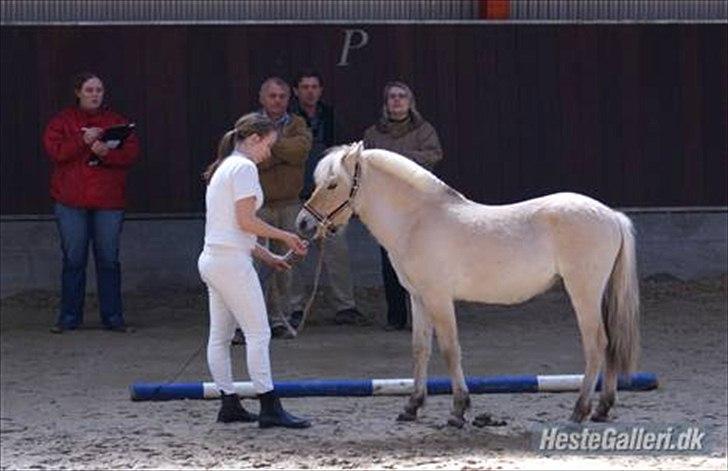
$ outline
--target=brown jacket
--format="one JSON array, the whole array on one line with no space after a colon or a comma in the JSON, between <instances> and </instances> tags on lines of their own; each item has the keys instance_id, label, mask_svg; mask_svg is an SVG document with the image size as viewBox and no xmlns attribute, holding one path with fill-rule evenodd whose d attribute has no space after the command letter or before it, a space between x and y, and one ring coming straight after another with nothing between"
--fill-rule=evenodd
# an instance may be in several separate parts
<instances>
[{"instance_id":1,"label":"brown jacket","mask_svg":"<svg viewBox=\"0 0 728 471\"><path fill-rule=\"evenodd\" d=\"M300 192L303 186L303 182L305 163L312 145L312 135L304 119L291 113L289 122L280 130L278 139L271 149L271 157L258 165L260 179L265 198L266 205L284 202L298 201Z\"/></svg>"},{"instance_id":2,"label":"brown jacket","mask_svg":"<svg viewBox=\"0 0 728 471\"><path fill-rule=\"evenodd\" d=\"M431 171L434 167L443 157L442 149L435 129L414 110L407 119L401 122L388 121L384 119L367 129L364 134L364 144L366 149L379 148L398 153L412 160L427 169Z\"/></svg>"}]
</instances>

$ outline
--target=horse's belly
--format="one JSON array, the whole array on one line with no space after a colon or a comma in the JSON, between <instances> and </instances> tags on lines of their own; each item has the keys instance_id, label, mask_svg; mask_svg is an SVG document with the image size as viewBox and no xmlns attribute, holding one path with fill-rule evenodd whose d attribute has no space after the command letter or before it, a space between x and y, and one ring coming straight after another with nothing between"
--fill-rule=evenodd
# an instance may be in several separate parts
<instances>
[{"instance_id":1,"label":"horse's belly","mask_svg":"<svg viewBox=\"0 0 728 471\"><path fill-rule=\"evenodd\" d=\"M512 265L503 268L500 272L483 274L483 276L475 276L462 279L455 288L455 295L456 299L468 301L498 304L514 304L526 301L550 288L558 278L556 271L551 265L545 263L517 266Z\"/></svg>"}]
</instances>

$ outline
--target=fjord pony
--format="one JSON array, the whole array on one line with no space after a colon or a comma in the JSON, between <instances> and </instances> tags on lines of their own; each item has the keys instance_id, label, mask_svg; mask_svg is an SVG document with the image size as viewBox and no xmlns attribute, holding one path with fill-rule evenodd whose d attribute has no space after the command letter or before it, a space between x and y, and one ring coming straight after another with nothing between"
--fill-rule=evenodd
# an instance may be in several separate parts
<instances>
[{"instance_id":1,"label":"fjord pony","mask_svg":"<svg viewBox=\"0 0 728 471\"><path fill-rule=\"evenodd\" d=\"M605 421L616 397L617 374L633 371L639 347L638 311L639 298L632 224L626 216L589 197L572 193L558 193L510 205L492 206L472 202L427 171L403 156L380 149L363 150L361 143L331 149L315 170L316 189L298 216L297 227L300 232L323 236L346 223L354 212L388 253L400 281L411 296L415 388L398 420L414 420L425 399L427 368L434 329L452 381L453 405L448 424L462 427L470 400L461 364L461 356L453 300L503 304L520 303L546 290L560 277L572 303L580 331L585 363L585 376L570 420L581 422L591 413L591 399L600 370L604 372L603 389L592 420Z\"/></svg>"}]
</instances>

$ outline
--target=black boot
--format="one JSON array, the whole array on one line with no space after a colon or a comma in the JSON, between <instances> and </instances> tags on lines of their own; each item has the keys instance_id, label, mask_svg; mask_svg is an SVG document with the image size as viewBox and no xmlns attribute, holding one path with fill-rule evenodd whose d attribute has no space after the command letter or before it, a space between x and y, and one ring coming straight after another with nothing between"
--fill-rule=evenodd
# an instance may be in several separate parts
<instances>
[{"instance_id":1,"label":"black boot","mask_svg":"<svg viewBox=\"0 0 728 471\"><path fill-rule=\"evenodd\" d=\"M277 395L273 389L259 396L261 406L259 420L259 424L260 428L266 428L278 426L289 428L307 428L311 425L308 420L296 417L286 412L283 408Z\"/></svg>"},{"instance_id":2,"label":"black boot","mask_svg":"<svg viewBox=\"0 0 728 471\"><path fill-rule=\"evenodd\" d=\"M258 416L247 411L243 408L237 395L235 394L227 394L220 390L222 404L216 421L225 423L234 422L254 422L258 420Z\"/></svg>"}]
</instances>

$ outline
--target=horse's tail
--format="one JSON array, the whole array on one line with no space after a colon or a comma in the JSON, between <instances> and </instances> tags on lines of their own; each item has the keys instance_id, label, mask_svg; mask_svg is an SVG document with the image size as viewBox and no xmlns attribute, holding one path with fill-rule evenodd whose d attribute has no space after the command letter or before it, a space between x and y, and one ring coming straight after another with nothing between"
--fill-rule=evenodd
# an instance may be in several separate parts
<instances>
[{"instance_id":1,"label":"horse's tail","mask_svg":"<svg viewBox=\"0 0 728 471\"><path fill-rule=\"evenodd\" d=\"M619 373L627 374L634 371L639 354L640 346L639 319L639 287L636 264L635 241L633 225L629 218L621 213L617 213L621 237L621 246L616 258L605 294L605 300L603 313L608 339L607 359L617 368Z\"/></svg>"}]
</instances>

